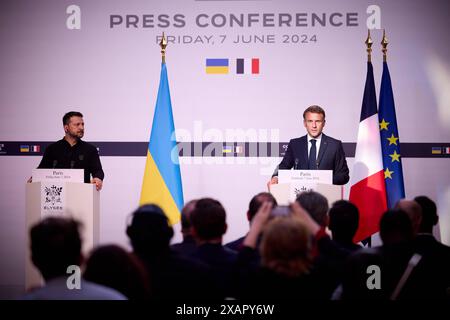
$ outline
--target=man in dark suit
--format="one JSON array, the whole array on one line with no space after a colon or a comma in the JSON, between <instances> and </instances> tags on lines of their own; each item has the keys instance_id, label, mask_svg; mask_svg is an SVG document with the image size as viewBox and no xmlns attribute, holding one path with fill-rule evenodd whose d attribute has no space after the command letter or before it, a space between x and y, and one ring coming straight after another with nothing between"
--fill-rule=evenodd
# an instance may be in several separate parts
<instances>
[{"instance_id":1,"label":"man in dark suit","mask_svg":"<svg viewBox=\"0 0 450 320\"><path fill-rule=\"evenodd\" d=\"M84 135L84 123L83 116L80 112L74 111L70 111L64 115L62 120L65 136L60 140L49 145L46 149L38 168L43 169L65 168L69 169L84 169L84 183L90 182L96 185L96 190L102 190L104 175L97 148L93 145L81 140ZM27 181L32 183L32 177ZM92 179L89 178L92 174Z\"/></svg>"},{"instance_id":2,"label":"man in dark suit","mask_svg":"<svg viewBox=\"0 0 450 320\"><path fill-rule=\"evenodd\" d=\"M272 207L277 207L277 201L271 193L265 192L260 192L251 199L247 213L247 219L251 225L253 219L257 212L263 204L264 202L268 202L272 203ZM243 244L246 234L240 238L228 243L224 246L234 251L239 252L243 248Z\"/></svg>"},{"instance_id":3,"label":"man in dark suit","mask_svg":"<svg viewBox=\"0 0 450 320\"><path fill-rule=\"evenodd\" d=\"M212 281L211 285L216 289L216 293L220 298L233 297L235 284L234 283L234 266L237 260L237 253L227 248L222 245L223 236L227 230L226 217L226 211L219 201L209 198L198 199L195 205L195 209L191 212L191 223L192 233L197 243L197 248L190 257L208 265L211 269Z\"/></svg>"},{"instance_id":4,"label":"man in dark suit","mask_svg":"<svg viewBox=\"0 0 450 320\"><path fill-rule=\"evenodd\" d=\"M340 185L346 184L349 180L349 170L346 161L345 155L341 141L337 140L322 133L323 128L325 125L325 111L319 106L314 105L307 108L303 114L303 122L308 134L302 137L290 140L284 157L272 176L270 184L274 184L278 183L278 169L311 170L333 170L333 184Z\"/></svg>"},{"instance_id":5,"label":"man in dark suit","mask_svg":"<svg viewBox=\"0 0 450 320\"><path fill-rule=\"evenodd\" d=\"M144 264L149 275L151 296L156 300L179 299L195 299L217 298L216 288L212 286L212 278L209 266L204 263L191 259L178 253L170 248L170 241L173 236L173 229L170 225L167 217L162 209L156 205L148 204L140 207L133 213L131 223L127 226L126 231L131 243L134 253Z\"/></svg>"},{"instance_id":6,"label":"man in dark suit","mask_svg":"<svg viewBox=\"0 0 450 320\"><path fill-rule=\"evenodd\" d=\"M439 218L436 205L433 200L426 196L419 196L408 202L416 203L421 207L421 213L417 233L413 241L413 247L416 253L420 254L422 258L414 272L412 273L410 281L406 283L404 290L401 293L400 298L409 299L450 299L450 275L448 271L450 270L450 248L437 240L433 235L433 228L438 222ZM407 212L411 220L411 214ZM400 200L404 202L409 200Z\"/></svg>"},{"instance_id":7,"label":"man in dark suit","mask_svg":"<svg viewBox=\"0 0 450 320\"><path fill-rule=\"evenodd\" d=\"M190 217L195 208L195 206L197 201L198 200L194 199L185 204L182 210L181 215L181 231L183 238L182 242L171 245L171 249L181 255L188 256L192 254L197 248L195 240L192 234Z\"/></svg>"}]
</instances>

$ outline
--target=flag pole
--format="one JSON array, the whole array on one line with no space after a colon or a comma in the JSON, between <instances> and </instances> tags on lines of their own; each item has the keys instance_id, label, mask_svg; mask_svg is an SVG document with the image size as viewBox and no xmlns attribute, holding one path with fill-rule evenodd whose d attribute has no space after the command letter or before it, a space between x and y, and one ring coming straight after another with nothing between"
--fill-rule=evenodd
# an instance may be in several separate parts
<instances>
[{"instance_id":1,"label":"flag pole","mask_svg":"<svg viewBox=\"0 0 450 320\"><path fill-rule=\"evenodd\" d=\"M368 30L368 36L365 42L366 46L367 46L368 62L371 62L371 57L372 47L371 49L373 42L370 35L370 30Z\"/></svg>"},{"instance_id":2,"label":"flag pole","mask_svg":"<svg viewBox=\"0 0 450 320\"><path fill-rule=\"evenodd\" d=\"M159 44L161 48L162 59L162 63L165 63L165 53L167 45L167 40L166 40L164 32L163 33L161 40Z\"/></svg>"},{"instance_id":3,"label":"flag pole","mask_svg":"<svg viewBox=\"0 0 450 320\"><path fill-rule=\"evenodd\" d=\"M371 63L371 59L372 47L373 42L370 35L370 29L368 29L368 34L367 38L365 42L367 49L366 48L367 54L367 59L368 63ZM372 238L370 234L369 236L361 241L363 244L370 248L372 245Z\"/></svg>"},{"instance_id":4,"label":"flag pole","mask_svg":"<svg viewBox=\"0 0 450 320\"><path fill-rule=\"evenodd\" d=\"M383 55L383 62L386 62L387 60L387 47L388 43L389 43L387 38L385 34L385 29L383 29L383 37L381 42Z\"/></svg>"}]
</instances>

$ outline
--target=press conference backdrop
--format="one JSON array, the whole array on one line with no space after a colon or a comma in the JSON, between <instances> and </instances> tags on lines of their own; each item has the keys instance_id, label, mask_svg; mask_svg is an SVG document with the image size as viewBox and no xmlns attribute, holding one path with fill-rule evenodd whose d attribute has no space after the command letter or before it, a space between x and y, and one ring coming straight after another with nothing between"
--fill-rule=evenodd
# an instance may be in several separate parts
<instances>
[{"instance_id":1,"label":"press conference backdrop","mask_svg":"<svg viewBox=\"0 0 450 320\"><path fill-rule=\"evenodd\" d=\"M0 43L2 48L0 62L0 165L0 258L0 297L15 298L23 292L25 239L25 182L38 164L46 145L63 137L61 115L70 110L82 111L85 122L85 140L98 145L106 175L101 196L101 243L115 242L126 246L125 221L138 204L159 80L161 56L158 44L163 30L168 38L167 65L177 139L181 148L181 170L185 200L207 196L219 199L227 210L229 229L223 241L233 240L247 232L246 209L251 196L266 189L265 184L279 160L289 139L303 135L302 112L308 105L317 104L327 110L325 133L343 141L351 174L366 71L365 41L368 28L372 29L374 74L378 96L382 69L381 37L385 27L389 41L388 62L392 79L402 153L406 193L409 198L424 194L439 202L441 218L440 238L450 242L449 200L450 108L450 45L446 39L450 24L447 16L450 6L449 1L361 1L357 0L329 1L250 1L176 0L18 1L1 1L0 8ZM182 239L178 231L174 241Z\"/></svg>"}]
</instances>

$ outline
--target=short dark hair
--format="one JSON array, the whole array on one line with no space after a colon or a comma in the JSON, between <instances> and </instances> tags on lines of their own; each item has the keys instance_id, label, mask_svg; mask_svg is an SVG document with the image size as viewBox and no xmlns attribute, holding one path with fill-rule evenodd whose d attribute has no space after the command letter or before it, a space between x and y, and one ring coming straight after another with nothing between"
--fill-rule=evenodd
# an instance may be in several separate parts
<instances>
[{"instance_id":1,"label":"short dark hair","mask_svg":"<svg viewBox=\"0 0 450 320\"><path fill-rule=\"evenodd\" d=\"M438 220L437 209L435 202L426 196L418 196L413 199L421 206L422 210L422 218L419 229L419 232L425 232L432 233L433 226L437 224Z\"/></svg>"},{"instance_id":2,"label":"short dark hair","mask_svg":"<svg viewBox=\"0 0 450 320\"><path fill-rule=\"evenodd\" d=\"M86 262L85 269L83 276L84 279L116 290L123 294L130 300L148 298L150 294L150 282L148 278L147 270L139 258L118 245L110 244L97 247L92 251L89 258Z\"/></svg>"},{"instance_id":3,"label":"short dark hair","mask_svg":"<svg viewBox=\"0 0 450 320\"><path fill-rule=\"evenodd\" d=\"M131 224L127 226L126 232L131 242L134 251L137 255L142 257L166 250L168 250L170 241L173 235L173 229L169 223L169 221L163 210L159 206L152 204L147 204L141 206L133 212Z\"/></svg>"},{"instance_id":4,"label":"short dark hair","mask_svg":"<svg viewBox=\"0 0 450 320\"><path fill-rule=\"evenodd\" d=\"M306 113L310 112L311 113L317 113L322 114L324 119L325 119L325 113L324 109L317 105L312 105L305 110L303 114L303 119L305 120Z\"/></svg>"},{"instance_id":5,"label":"short dark hair","mask_svg":"<svg viewBox=\"0 0 450 320\"><path fill-rule=\"evenodd\" d=\"M326 226L327 222L327 215L329 207L328 206L328 200L321 194L317 192L313 191L306 191L308 192L303 192L298 195L296 200L309 214L318 224L322 226Z\"/></svg>"},{"instance_id":6,"label":"short dark hair","mask_svg":"<svg viewBox=\"0 0 450 320\"><path fill-rule=\"evenodd\" d=\"M252 198L249 204L248 215L249 220L251 221L258 211L264 202L271 202L273 208L277 206L277 202L273 195L271 193L267 192L260 192Z\"/></svg>"},{"instance_id":7,"label":"short dark hair","mask_svg":"<svg viewBox=\"0 0 450 320\"><path fill-rule=\"evenodd\" d=\"M66 274L68 266L73 265L78 265L81 261L81 248L82 244L79 232L80 223L74 219L58 217L48 217L35 225L31 228L30 233L32 260L35 265L40 271L45 280L50 279Z\"/></svg>"},{"instance_id":8,"label":"short dark hair","mask_svg":"<svg viewBox=\"0 0 450 320\"><path fill-rule=\"evenodd\" d=\"M195 207L197 201L198 200L194 199L185 204L181 212L181 221L182 231L188 231L190 228L191 227L190 216Z\"/></svg>"},{"instance_id":9,"label":"short dark hair","mask_svg":"<svg viewBox=\"0 0 450 320\"><path fill-rule=\"evenodd\" d=\"M191 224L195 231L198 237L203 240L210 240L222 236L226 231L226 213L224 208L220 202L216 200L209 198L204 198L197 201L195 208L191 214Z\"/></svg>"},{"instance_id":10,"label":"short dark hair","mask_svg":"<svg viewBox=\"0 0 450 320\"><path fill-rule=\"evenodd\" d=\"M69 111L71 112L67 112L63 117L62 122L63 120L63 125L68 125L70 121L71 117L83 117L82 113L74 111Z\"/></svg>"},{"instance_id":11,"label":"short dark hair","mask_svg":"<svg viewBox=\"0 0 450 320\"><path fill-rule=\"evenodd\" d=\"M341 200L334 202L332 206L329 211L329 228L332 232L334 237L347 240L352 240L358 228L359 222L359 212L357 207L353 204L348 201L344 200Z\"/></svg>"},{"instance_id":12,"label":"short dark hair","mask_svg":"<svg viewBox=\"0 0 450 320\"><path fill-rule=\"evenodd\" d=\"M414 236L413 226L411 220L405 211L400 209L390 209L383 214L380 221L380 236L384 245L397 244L402 242L406 242L412 240Z\"/></svg>"}]
</instances>

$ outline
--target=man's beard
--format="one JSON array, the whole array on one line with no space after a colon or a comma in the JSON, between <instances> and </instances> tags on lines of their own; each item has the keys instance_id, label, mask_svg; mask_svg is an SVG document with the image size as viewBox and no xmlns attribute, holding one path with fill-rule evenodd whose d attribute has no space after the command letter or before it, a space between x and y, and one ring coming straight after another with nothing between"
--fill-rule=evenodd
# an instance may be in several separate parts
<instances>
[{"instance_id":1,"label":"man's beard","mask_svg":"<svg viewBox=\"0 0 450 320\"><path fill-rule=\"evenodd\" d=\"M77 139L81 139L84 135L84 131L79 133L73 134L69 132L69 136L72 138Z\"/></svg>"}]
</instances>

